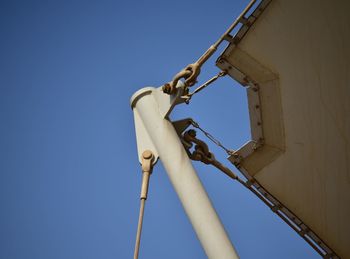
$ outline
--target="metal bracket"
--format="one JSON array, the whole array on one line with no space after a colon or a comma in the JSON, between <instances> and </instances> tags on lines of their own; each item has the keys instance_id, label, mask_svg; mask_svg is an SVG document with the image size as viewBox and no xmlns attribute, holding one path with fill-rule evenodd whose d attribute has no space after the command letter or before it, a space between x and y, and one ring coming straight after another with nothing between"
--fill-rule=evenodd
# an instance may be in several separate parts
<instances>
[{"instance_id":1,"label":"metal bracket","mask_svg":"<svg viewBox=\"0 0 350 259\"><path fill-rule=\"evenodd\" d=\"M170 95L163 93L162 87L160 87L154 90L156 92L156 96L159 107L159 111L160 111L162 117L167 118L175 106L177 105L185 102L185 99L182 98L183 95L185 95L185 86L183 82L182 81L178 81L176 87L176 93L171 95Z\"/></svg>"},{"instance_id":2,"label":"metal bracket","mask_svg":"<svg viewBox=\"0 0 350 259\"><path fill-rule=\"evenodd\" d=\"M244 145L231 156L228 158L235 166L239 166L244 158L250 155L264 144L263 125L261 110L260 95L259 91L260 87L258 83L254 81L245 74L236 68L231 65L225 58L222 58L217 61L220 64L220 68L226 71L233 78L234 78L247 89L247 94L249 102L248 104L249 106L250 116L251 134L252 140Z\"/></svg>"},{"instance_id":3,"label":"metal bracket","mask_svg":"<svg viewBox=\"0 0 350 259\"><path fill-rule=\"evenodd\" d=\"M184 119L172 122L173 125L179 137L181 137L182 133L190 126L192 125L193 121L191 118L186 118Z\"/></svg>"},{"instance_id":4,"label":"metal bracket","mask_svg":"<svg viewBox=\"0 0 350 259\"><path fill-rule=\"evenodd\" d=\"M231 178L235 180L241 181L232 171L217 160L212 152L210 152L208 145L203 141L197 138L196 135L196 131L192 129L185 131L182 136L181 134L181 139L185 149L190 159L196 161L200 161L207 165L209 164L215 167L224 173ZM193 151L191 151L191 150L193 146Z\"/></svg>"},{"instance_id":5,"label":"metal bracket","mask_svg":"<svg viewBox=\"0 0 350 259\"><path fill-rule=\"evenodd\" d=\"M131 98L131 105L133 108L138 99L146 95L151 94L155 97L158 104L159 112L163 118L167 118L175 106L185 102L182 96L184 92L184 84L179 80L176 87L177 90L175 95L168 95L163 93L161 87L158 88L148 87L143 88L136 92ZM154 154L153 165L158 161L159 155L148 133L145 128L144 124L137 110L138 109L133 109L136 134L137 146L139 161L142 164L142 155L144 150L149 150Z\"/></svg>"},{"instance_id":6,"label":"metal bracket","mask_svg":"<svg viewBox=\"0 0 350 259\"><path fill-rule=\"evenodd\" d=\"M262 123L263 125L261 109L260 92L259 93L260 88L259 84L251 81L249 79L248 84L247 93L249 102L248 106L249 112L250 110L250 115L251 133L253 141L254 141L260 145L262 145L264 139L263 130Z\"/></svg>"},{"instance_id":7,"label":"metal bracket","mask_svg":"<svg viewBox=\"0 0 350 259\"><path fill-rule=\"evenodd\" d=\"M241 162L247 157L250 155L260 147L261 147L263 143L258 142L254 141L250 141L245 144L238 150L234 152L231 156L228 157L228 160L232 163L237 167L240 167Z\"/></svg>"}]
</instances>

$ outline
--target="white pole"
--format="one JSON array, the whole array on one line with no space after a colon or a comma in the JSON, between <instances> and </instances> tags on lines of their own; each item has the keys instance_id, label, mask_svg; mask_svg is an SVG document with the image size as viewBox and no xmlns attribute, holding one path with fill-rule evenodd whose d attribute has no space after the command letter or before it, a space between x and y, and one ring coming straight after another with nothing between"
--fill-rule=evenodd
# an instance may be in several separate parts
<instances>
[{"instance_id":1,"label":"white pole","mask_svg":"<svg viewBox=\"0 0 350 259\"><path fill-rule=\"evenodd\" d=\"M135 93L131 100L131 105L135 113L136 112L142 121L145 128L163 164L188 217L209 259L229 259L238 258L235 250L228 237L226 232L203 187L173 126L171 122L163 117L159 107L161 106L157 97L160 94L158 89L148 87L142 89Z\"/></svg>"}]
</instances>

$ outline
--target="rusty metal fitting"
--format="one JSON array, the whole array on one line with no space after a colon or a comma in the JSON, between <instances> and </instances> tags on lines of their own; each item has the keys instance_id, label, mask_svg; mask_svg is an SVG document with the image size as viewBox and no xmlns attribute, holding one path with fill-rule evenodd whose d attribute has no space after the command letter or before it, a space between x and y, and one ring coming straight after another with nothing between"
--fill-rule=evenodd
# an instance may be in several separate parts
<instances>
[{"instance_id":1,"label":"rusty metal fitting","mask_svg":"<svg viewBox=\"0 0 350 259\"><path fill-rule=\"evenodd\" d=\"M164 93L171 95L176 93L176 89L175 86L174 88L172 84L168 83L167 83L163 85L162 89Z\"/></svg>"},{"instance_id":2,"label":"rusty metal fitting","mask_svg":"<svg viewBox=\"0 0 350 259\"><path fill-rule=\"evenodd\" d=\"M183 138L185 142L190 143L192 143L194 138L196 137L196 131L192 129L189 129L191 130L187 130L183 135Z\"/></svg>"},{"instance_id":3,"label":"rusty metal fitting","mask_svg":"<svg viewBox=\"0 0 350 259\"><path fill-rule=\"evenodd\" d=\"M181 79L185 79L185 88L188 87L192 86L197 82L197 78L200 73L200 66L198 63L194 63L188 65L178 73L176 74L171 82L165 84L162 88L163 92L170 95L176 93L176 86L179 80Z\"/></svg>"},{"instance_id":4,"label":"rusty metal fitting","mask_svg":"<svg viewBox=\"0 0 350 259\"><path fill-rule=\"evenodd\" d=\"M192 86L197 83L197 78L200 73L200 65L197 63L192 63L194 64L190 64L183 70L190 72L188 77L186 78L185 83L186 86Z\"/></svg>"},{"instance_id":5,"label":"rusty metal fitting","mask_svg":"<svg viewBox=\"0 0 350 259\"><path fill-rule=\"evenodd\" d=\"M243 79L243 81L241 82L243 86L247 86L248 85L250 80L249 79L246 75Z\"/></svg>"},{"instance_id":6,"label":"rusty metal fitting","mask_svg":"<svg viewBox=\"0 0 350 259\"><path fill-rule=\"evenodd\" d=\"M185 69L183 69L177 74L176 74L171 82L165 84L162 88L163 92L170 95L175 94L177 90L176 87L178 83L178 82L181 78L185 78L186 79L190 76L192 72Z\"/></svg>"},{"instance_id":7,"label":"rusty metal fitting","mask_svg":"<svg viewBox=\"0 0 350 259\"><path fill-rule=\"evenodd\" d=\"M190 159L203 162L205 164L210 164L214 166L223 172L228 176L233 179L238 179L237 174L236 176L233 172L218 161L216 159L213 153L210 152L208 146L205 142L200 140L196 138L196 131L192 129L190 129L185 132L182 137L185 149ZM192 151L191 153L191 149L193 145L193 144L195 144L193 153ZM192 125L196 125L196 123L192 121Z\"/></svg>"},{"instance_id":8,"label":"rusty metal fitting","mask_svg":"<svg viewBox=\"0 0 350 259\"><path fill-rule=\"evenodd\" d=\"M196 138L196 131L192 129L186 131L183 135L183 139L186 143L190 143L192 148L192 144L195 144L194 150L192 154L189 150L187 151L191 154L191 158L194 160L201 161L205 163L209 163L208 162L212 156L211 151L210 153L209 148L205 142L200 140Z\"/></svg>"}]
</instances>

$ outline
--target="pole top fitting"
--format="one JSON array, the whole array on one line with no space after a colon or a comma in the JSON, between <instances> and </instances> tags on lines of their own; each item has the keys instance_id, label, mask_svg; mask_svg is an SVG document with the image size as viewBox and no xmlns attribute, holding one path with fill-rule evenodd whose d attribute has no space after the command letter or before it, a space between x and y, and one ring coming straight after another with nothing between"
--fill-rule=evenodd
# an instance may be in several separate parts
<instances>
[{"instance_id":1,"label":"pole top fitting","mask_svg":"<svg viewBox=\"0 0 350 259\"><path fill-rule=\"evenodd\" d=\"M151 87L144 87L135 92L132 96L130 100L130 104L132 109L134 109L138 100L144 96L153 93L151 92L157 88Z\"/></svg>"}]
</instances>

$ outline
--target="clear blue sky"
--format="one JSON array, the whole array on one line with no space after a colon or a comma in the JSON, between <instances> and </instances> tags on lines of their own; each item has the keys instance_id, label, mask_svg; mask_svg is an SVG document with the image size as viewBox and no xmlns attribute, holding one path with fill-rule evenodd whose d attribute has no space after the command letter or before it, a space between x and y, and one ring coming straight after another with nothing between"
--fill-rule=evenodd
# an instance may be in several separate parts
<instances>
[{"instance_id":1,"label":"clear blue sky","mask_svg":"<svg viewBox=\"0 0 350 259\"><path fill-rule=\"evenodd\" d=\"M246 5L248 1L105 1L4 1L0 3L0 197L0 259L47 259L132 258L138 216L141 175L137 157L132 110L129 106L129 98L138 89L145 86L160 86L186 65L196 60L219 36L227 28ZM241 258L318 258L317 254L295 233L249 192L212 168L195 163L201 178ZM161 164L158 162L151 179L149 198L146 205L144 228L141 244L140 259L171 258L206 258L203 251ZM238 148L250 138L245 90L228 78L224 78L211 87L194 97L191 104L178 107L173 114L174 119L192 117L229 147ZM200 77L201 83L218 72L213 58L206 64ZM218 159L225 161L226 155L211 145Z\"/></svg>"}]
</instances>

